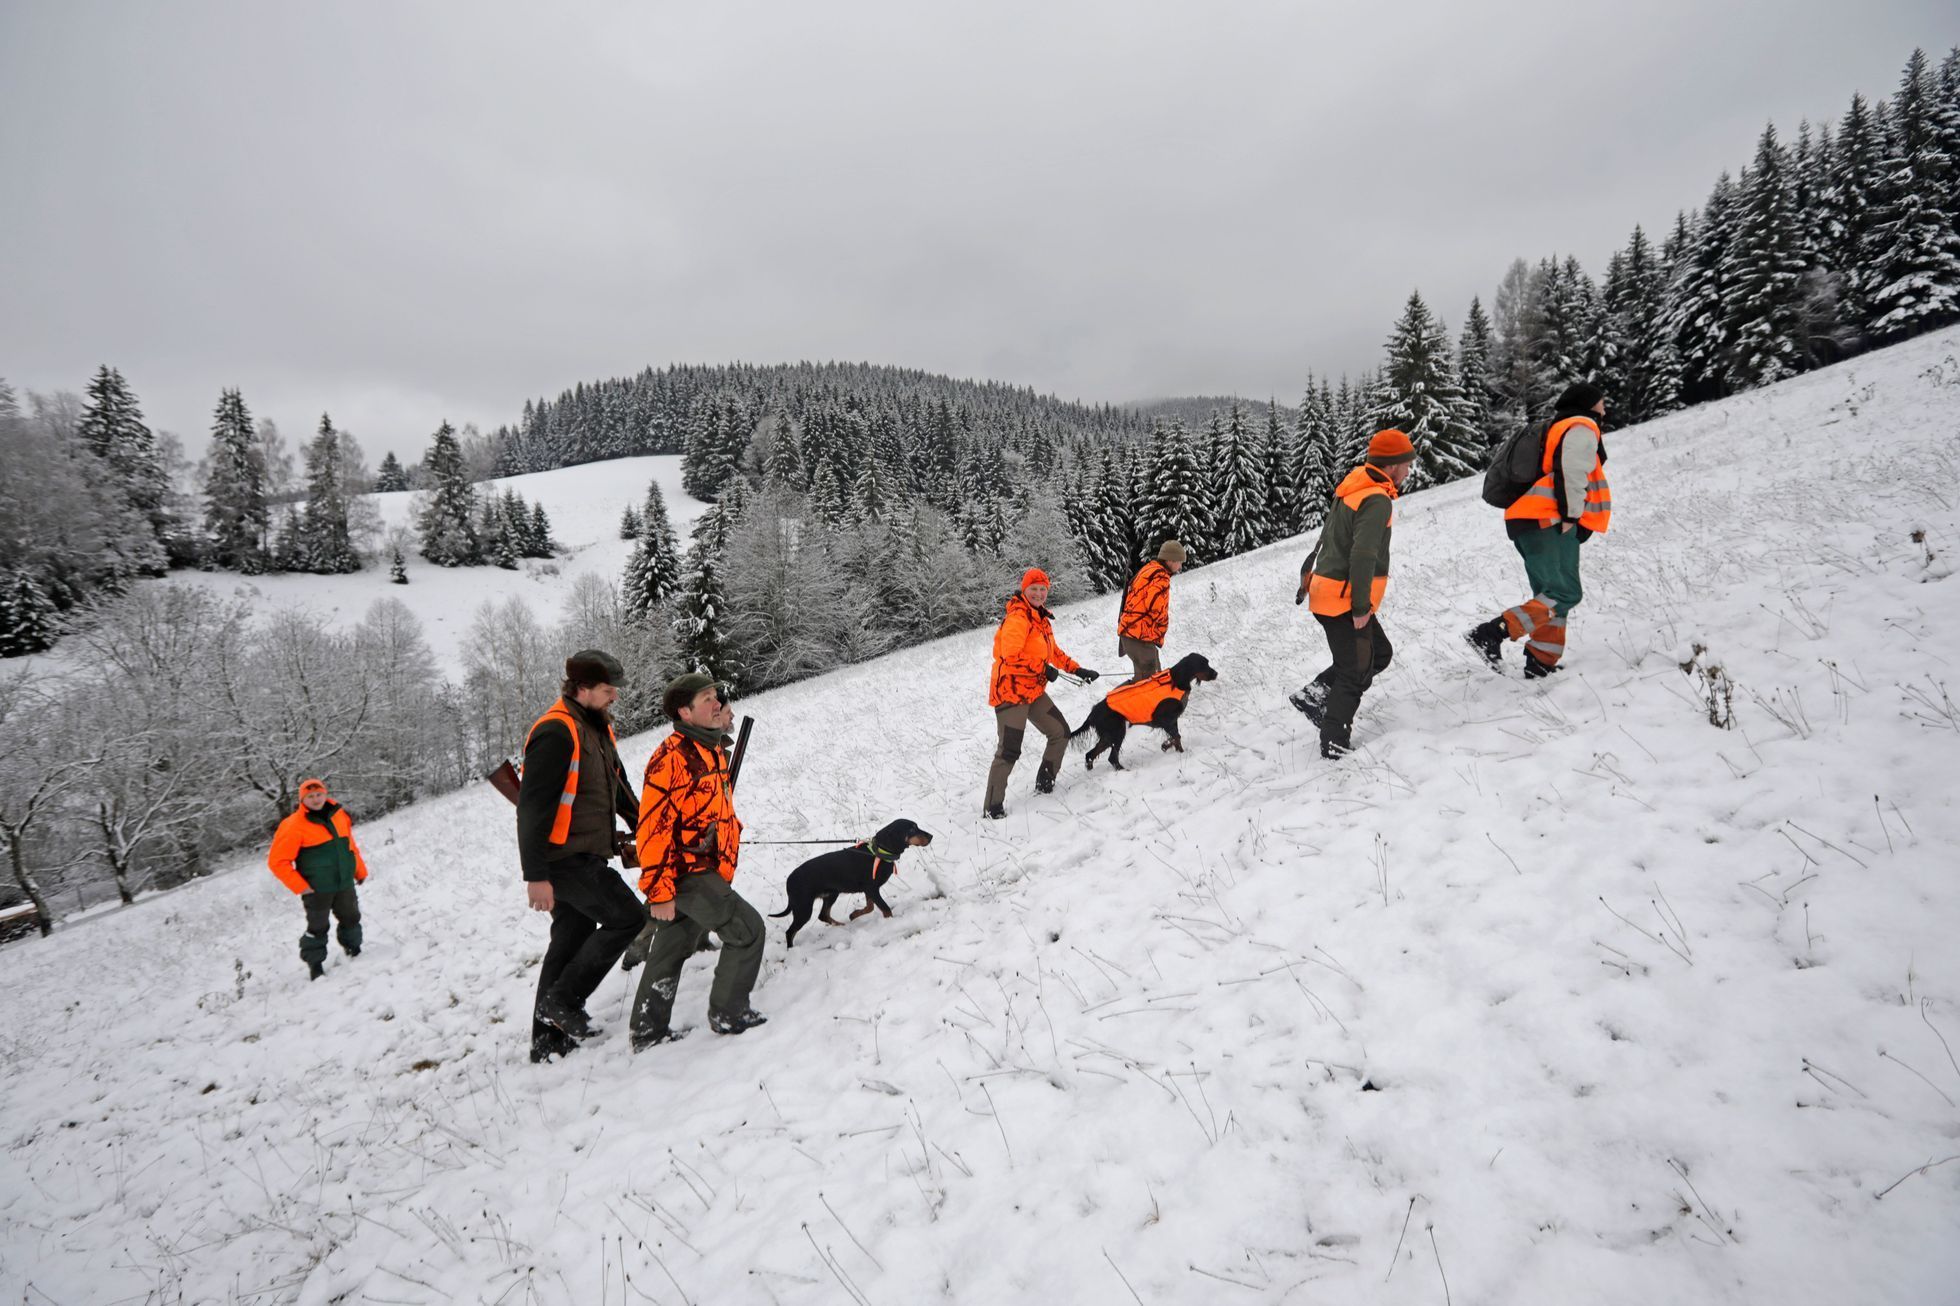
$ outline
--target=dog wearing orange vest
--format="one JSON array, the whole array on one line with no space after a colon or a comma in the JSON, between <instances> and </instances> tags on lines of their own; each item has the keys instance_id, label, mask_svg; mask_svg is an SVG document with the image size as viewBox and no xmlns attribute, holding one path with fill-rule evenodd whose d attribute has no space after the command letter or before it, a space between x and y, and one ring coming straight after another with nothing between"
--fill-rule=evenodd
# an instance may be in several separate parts
<instances>
[{"instance_id":1,"label":"dog wearing orange vest","mask_svg":"<svg viewBox=\"0 0 1960 1306\"><path fill-rule=\"evenodd\" d=\"M1091 710L1083 725L1069 735L1073 743L1094 730L1098 742L1087 754L1086 766L1092 770L1098 757L1107 750L1112 769L1123 770L1119 753L1130 725L1155 727L1167 736L1162 751L1183 751L1179 721L1195 684L1217 680L1217 673L1203 655L1194 653L1182 657L1170 670L1116 688Z\"/></svg>"}]
</instances>

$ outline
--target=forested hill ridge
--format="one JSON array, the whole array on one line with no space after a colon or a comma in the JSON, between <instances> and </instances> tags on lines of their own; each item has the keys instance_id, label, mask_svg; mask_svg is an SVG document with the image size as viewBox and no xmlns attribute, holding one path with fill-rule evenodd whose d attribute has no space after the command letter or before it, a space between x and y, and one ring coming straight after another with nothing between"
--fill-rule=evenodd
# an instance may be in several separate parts
<instances>
[{"instance_id":1,"label":"forested hill ridge","mask_svg":"<svg viewBox=\"0 0 1960 1306\"><path fill-rule=\"evenodd\" d=\"M959 446L980 431L996 433L1023 450L1080 436L1129 437L1148 430L1148 419L1124 407L1075 403L1002 382L962 380L914 369L865 363L802 363L650 366L635 376L580 383L551 400L527 401L517 425L498 427L494 437L500 447L499 475L513 475L621 457L685 452L704 427L717 433L739 424L744 437L768 416L784 416L806 423L862 424L869 440L897 441L913 452L929 448L950 453L957 463Z\"/></svg>"}]
</instances>

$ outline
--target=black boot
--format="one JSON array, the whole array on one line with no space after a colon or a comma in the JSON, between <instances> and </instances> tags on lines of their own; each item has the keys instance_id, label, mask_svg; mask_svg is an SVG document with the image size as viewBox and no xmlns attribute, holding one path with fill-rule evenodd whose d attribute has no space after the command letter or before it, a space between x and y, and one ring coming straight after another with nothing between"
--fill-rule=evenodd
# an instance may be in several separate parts
<instances>
[{"instance_id":1,"label":"black boot","mask_svg":"<svg viewBox=\"0 0 1960 1306\"><path fill-rule=\"evenodd\" d=\"M1320 740L1320 752L1323 759L1337 760L1346 756L1352 752L1351 738L1346 736L1336 736L1323 733Z\"/></svg>"},{"instance_id":2,"label":"black boot","mask_svg":"<svg viewBox=\"0 0 1960 1306\"><path fill-rule=\"evenodd\" d=\"M1317 679L1305 685L1290 695L1288 701L1308 719L1317 728L1323 723L1328 687Z\"/></svg>"},{"instance_id":3,"label":"black boot","mask_svg":"<svg viewBox=\"0 0 1960 1306\"><path fill-rule=\"evenodd\" d=\"M310 980L316 980L323 977L325 973L323 961L318 959L308 959L307 963Z\"/></svg>"},{"instance_id":4,"label":"black boot","mask_svg":"<svg viewBox=\"0 0 1960 1306\"><path fill-rule=\"evenodd\" d=\"M1044 765L1038 769L1035 778L1034 789L1037 794L1049 794L1054 791L1055 783L1055 774Z\"/></svg>"},{"instance_id":5,"label":"black boot","mask_svg":"<svg viewBox=\"0 0 1960 1306\"><path fill-rule=\"evenodd\" d=\"M718 1034L735 1035L766 1022L767 1017L751 1008L739 1012L728 1014L710 1013L709 1022L710 1028Z\"/></svg>"},{"instance_id":6,"label":"black boot","mask_svg":"<svg viewBox=\"0 0 1960 1306\"><path fill-rule=\"evenodd\" d=\"M1527 651L1524 658L1524 675L1526 679L1538 679L1548 677L1562 670L1558 665L1544 663Z\"/></svg>"},{"instance_id":7,"label":"black boot","mask_svg":"<svg viewBox=\"0 0 1960 1306\"><path fill-rule=\"evenodd\" d=\"M596 1036L600 1031L592 1025L586 1012L579 1008L572 1007L554 994L546 994L538 1000L535 1012L536 1019L574 1039L583 1040Z\"/></svg>"},{"instance_id":8,"label":"black boot","mask_svg":"<svg viewBox=\"0 0 1960 1306\"><path fill-rule=\"evenodd\" d=\"M1007 814L1003 804L996 804L983 810L983 818L993 820L1004 819Z\"/></svg>"},{"instance_id":9,"label":"black boot","mask_svg":"<svg viewBox=\"0 0 1960 1306\"><path fill-rule=\"evenodd\" d=\"M1502 670L1502 648L1508 637L1508 629L1501 616L1486 621L1468 631L1464 638L1494 670Z\"/></svg>"}]
</instances>

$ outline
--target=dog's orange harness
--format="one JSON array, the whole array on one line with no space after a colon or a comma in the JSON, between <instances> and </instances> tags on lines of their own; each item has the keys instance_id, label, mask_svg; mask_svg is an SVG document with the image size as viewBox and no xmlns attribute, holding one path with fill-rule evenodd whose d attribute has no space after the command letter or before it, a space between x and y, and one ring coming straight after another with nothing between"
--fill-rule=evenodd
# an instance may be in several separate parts
<instances>
[{"instance_id":1,"label":"dog's orange harness","mask_svg":"<svg viewBox=\"0 0 1960 1306\"><path fill-rule=\"evenodd\" d=\"M1124 685L1110 692L1104 700L1107 705L1131 724L1150 725L1155 710L1166 700L1184 700L1189 691L1175 687L1171 671L1164 671L1142 681Z\"/></svg>"}]
</instances>

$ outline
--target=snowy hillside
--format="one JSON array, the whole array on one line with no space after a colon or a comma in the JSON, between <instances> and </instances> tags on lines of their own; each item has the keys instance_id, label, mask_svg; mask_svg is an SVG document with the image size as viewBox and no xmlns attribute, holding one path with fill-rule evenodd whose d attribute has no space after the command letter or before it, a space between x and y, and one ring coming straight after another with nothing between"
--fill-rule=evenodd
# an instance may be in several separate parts
<instances>
[{"instance_id":1,"label":"snowy hillside","mask_svg":"<svg viewBox=\"0 0 1960 1306\"><path fill-rule=\"evenodd\" d=\"M752 840L862 834L904 815L939 835L886 889L898 917L773 939L756 1001L771 1023L735 1039L701 1029L710 958L690 963L677 1008L695 1035L634 1058L623 1037L628 985L609 979L591 1004L607 1035L557 1066L527 1063L527 1016L546 925L523 909L508 807L485 785L365 823L367 954L310 985L296 956L298 905L256 864L1 952L0 1297L14 1301L917 1303L1948 1303L1960 1301L1960 857L1956 451L1960 446L1960 330L1612 436L1613 533L1592 543L1566 672L1544 684L1490 674L1459 634L1522 592L1521 566L1469 483L1404 502L1385 617L1399 655L1361 709L1356 757L1328 765L1283 695L1323 665L1320 632L1292 602L1299 541L1185 575L1175 583L1170 653L1206 651L1222 675L1194 698L1182 757L1134 736L1126 774L1070 766L1056 795L1037 799L1025 758L999 824L978 819L988 750L987 631L957 637L741 703L758 721L740 803ZM1114 669L1113 596L1063 610L1059 640L1087 664ZM747 847L739 887L770 912L801 849ZM1059 685L1058 701L1078 721L1094 692Z\"/></svg>"},{"instance_id":2,"label":"snowy hillside","mask_svg":"<svg viewBox=\"0 0 1960 1306\"><path fill-rule=\"evenodd\" d=\"M586 571L616 583L635 544L618 536L623 509L644 503L649 482L658 480L671 520L684 548L687 530L707 505L684 494L679 455L627 458L493 480L484 484L498 494L508 487L544 507L562 552L550 561L526 560L516 572L491 567L439 568L408 555L409 586L392 586L386 565L338 576L287 574L247 577L225 572L176 572L168 583L195 583L222 593L243 593L265 606L292 604L335 617L349 625L359 621L378 597L398 598L412 609L440 666L457 668L474 613L484 603L522 596L542 621L555 621L572 580ZM383 529L412 525L413 492L370 495L380 511Z\"/></svg>"}]
</instances>

